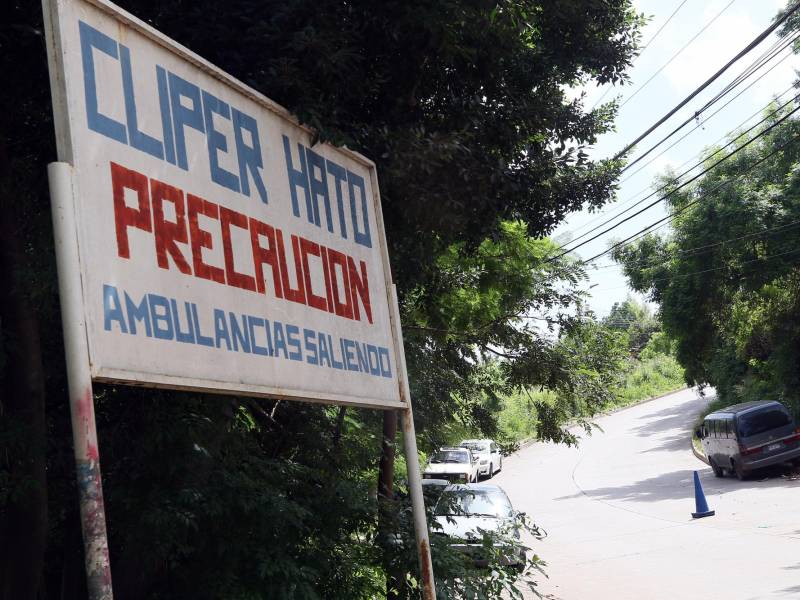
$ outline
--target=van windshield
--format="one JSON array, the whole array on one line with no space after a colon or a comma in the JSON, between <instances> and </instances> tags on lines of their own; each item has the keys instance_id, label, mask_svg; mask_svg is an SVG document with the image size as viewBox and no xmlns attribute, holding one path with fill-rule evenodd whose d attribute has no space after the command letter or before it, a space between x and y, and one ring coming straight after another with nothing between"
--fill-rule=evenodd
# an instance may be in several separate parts
<instances>
[{"instance_id":1,"label":"van windshield","mask_svg":"<svg viewBox=\"0 0 800 600\"><path fill-rule=\"evenodd\" d=\"M755 411L743 414L738 419L738 428L739 436L744 438L764 433L770 430L782 427L791 424L791 417L784 411L777 407L774 407L763 410Z\"/></svg>"}]
</instances>

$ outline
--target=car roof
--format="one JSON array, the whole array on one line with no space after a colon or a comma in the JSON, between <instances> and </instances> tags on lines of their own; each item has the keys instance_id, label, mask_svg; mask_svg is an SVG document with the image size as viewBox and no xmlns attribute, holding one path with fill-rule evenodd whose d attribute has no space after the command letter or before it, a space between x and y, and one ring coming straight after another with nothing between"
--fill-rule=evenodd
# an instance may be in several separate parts
<instances>
[{"instance_id":1,"label":"car roof","mask_svg":"<svg viewBox=\"0 0 800 600\"><path fill-rule=\"evenodd\" d=\"M493 440L489 439L465 439L460 442L461 444L470 443L492 443Z\"/></svg>"},{"instance_id":2,"label":"car roof","mask_svg":"<svg viewBox=\"0 0 800 600\"><path fill-rule=\"evenodd\" d=\"M747 402L735 404L716 411L706 416L706 418L713 418L719 416L735 414L739 414L767 406L774 405L784 408L784 405L776 401L751 401Z\"/></svg>"},{"instance_id":3,"label":"car roof","mask_svg":"<svg viewBox=\"0 0 800 600\"><path fill-rule=\"evenodd\" d=\"M445 446L447 447L443 447L439 448L439 451L466 451L470 449L458 446Z\"/></svg>"},{"instance_id":4,"label":"car roof","mask_svg":"<svg viewBox=\"0 0 800 600\"><path fill-rule=\"evenodd\" d=\"M422 486L429 485L441 485L446 486L450 484L449 480L443 479L427 478L422 480Z\"/></svg>"},{"instance_id":5,"label":"car roof","mask_svg":"<svg viewBox=\"0 0 800 600\"><path fill-rule=\"evenodd\" d=\"M446 491L469 490L475 490L498 491L505 494L505 491L498 485L490 483L475 483L471 484L450 484Z\"/></svg>"}]
</instances>

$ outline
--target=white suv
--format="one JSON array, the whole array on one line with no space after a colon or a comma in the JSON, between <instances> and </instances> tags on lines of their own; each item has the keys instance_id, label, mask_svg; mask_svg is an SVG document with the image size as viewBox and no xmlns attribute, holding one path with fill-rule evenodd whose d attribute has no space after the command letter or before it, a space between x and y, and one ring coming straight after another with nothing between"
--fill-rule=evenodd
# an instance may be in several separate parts
<instances>
[{"instance_id":1,"label":"white suv","mask_svg":"<svg viewBox=\"0 0 800 600\"><path fill-rule=\"evenodd\" d=\"M463 440L459 445L472 451L473 455L478 457L478 471L479 475L485 475L489 478L502 469L502 455L497 445L493 440L487 439L470 439L468 440Z\"/></svg>"}]
</instances>

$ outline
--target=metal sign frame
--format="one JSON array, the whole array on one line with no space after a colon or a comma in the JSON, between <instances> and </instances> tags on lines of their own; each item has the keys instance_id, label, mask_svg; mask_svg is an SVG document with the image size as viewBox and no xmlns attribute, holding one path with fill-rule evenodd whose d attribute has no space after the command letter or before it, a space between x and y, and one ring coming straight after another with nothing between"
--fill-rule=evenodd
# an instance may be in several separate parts
<instances>
[{"instance_id":1,"label":"metal sign frame","mask_svg":"<svg viewBox=\"0 0 800 600\"><path fill-rule=\"evenodd\" d=\"M393 350L397 401L380 401L333 394L305 394L301 396L265 386L161 376L145 373L99 369L92 365L85 302L86 284L82 276L76 203L79 194L74 168L74 153L66 75L63 64L62 27L60 16L65 6L80 2L100 10L118 21L120 28L130 28L311 135L314 131L301 124L285 109L106 0L42 0L59 162L51 163L48 167L67 370L89 598L93 600L111 600L113 596L92 388L93 381L108 381L147 386L360 406L400 411L404 434L405 450L423 588L424 600L434 600L435 591L416 442L396 292L391 278L375 164L361 155L345 148L337 149L368 169L372 192L372 204L376 222Z\"/></svg>"}]
</instances>

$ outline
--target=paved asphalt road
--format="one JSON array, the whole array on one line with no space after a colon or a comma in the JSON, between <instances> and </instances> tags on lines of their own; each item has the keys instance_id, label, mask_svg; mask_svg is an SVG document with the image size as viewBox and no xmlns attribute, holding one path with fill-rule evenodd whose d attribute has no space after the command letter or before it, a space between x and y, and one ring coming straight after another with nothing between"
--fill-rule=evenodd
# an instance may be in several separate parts
<instances>
[{"instance_id":1,"label":"paved asphalt road","mask_svg":"<svg viewBox=\"0 0 800 600\"><path fill-rule=\"evenodd\" d=\"M783 476L785 469L771 470L743 483L733 478L716 479L709 468L693 456L690 447L690 430L695 417L707 400L700 398L694 390L687 390L597 419L603 430L583 440L578 448L536 443L505 459L503 471L492 480L507 491L516 509L525 511L550 534L546 540L535 543L534 549L547 563L548 580L540 576L539 591L547 597L560 600L741 600L800 599L800 482ZM693 521L694 503L692 473L698 469L710 508L716 510L716 516Z\"/></svg>"}]
</instances>

